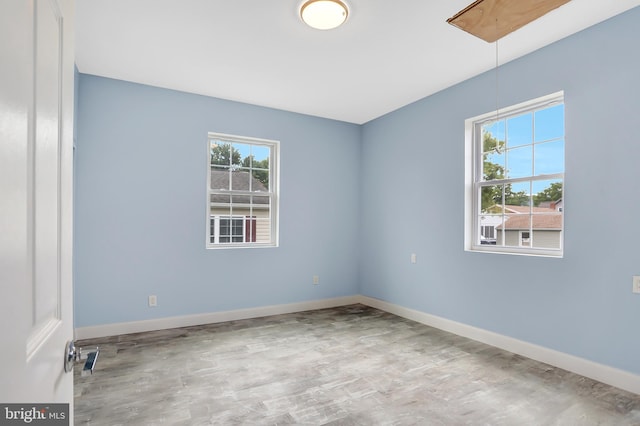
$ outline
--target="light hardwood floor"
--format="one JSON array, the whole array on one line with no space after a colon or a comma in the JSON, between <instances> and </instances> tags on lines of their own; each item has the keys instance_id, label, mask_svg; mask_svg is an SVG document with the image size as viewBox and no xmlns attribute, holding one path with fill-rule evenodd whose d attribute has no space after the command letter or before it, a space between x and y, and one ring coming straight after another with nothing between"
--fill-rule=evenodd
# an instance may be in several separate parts
<instances>
[{"instance_id":1,"label":"light hardwood floor","mask_svg":"<svg viewBox=\"0 0 640 426\"><path fill-rule=\"evenodd\" d=\"M100 345L101 352L95 373L89 377L75 376L75 421L77 425L280 425L285 424L320 425L640 425L640 396L493 347L451 334L362 305L344 307L208 325L134 334L80 342L80 346Z\"/></svg>"}]
</instances>

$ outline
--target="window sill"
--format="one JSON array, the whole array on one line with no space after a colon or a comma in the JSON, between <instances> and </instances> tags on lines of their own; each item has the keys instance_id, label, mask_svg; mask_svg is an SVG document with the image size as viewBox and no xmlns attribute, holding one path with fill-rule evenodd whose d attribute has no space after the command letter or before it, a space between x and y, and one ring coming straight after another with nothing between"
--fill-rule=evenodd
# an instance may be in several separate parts
<instances>
[{"instance_id":1,"label":"window sill","mask_svg":"<svg viewBox=\"0 0 640 426\"><path fill-rule=\"evenodd\" d=\"M207 244L206 249L220 250L229 249L244 249L267 248L276 248L280 245L271 243L257 244L245 244L247 243L239 244L234 244L230 243L228 244Z\"/></svg>"},{"instance_id":2,"label":"window sill","mask_svg":"<svg viewBox=\"0 0 640 426\"><path fill-rule=\"evenodd\" d=\"M482 245L477 245L469 248L465 248L465 251L469 252L484 253L505 255L528 256L534 257L559 258L563 258L563 251L558 249L523 249L515 247L502 247Z\"/></svg>"}]
</instances>

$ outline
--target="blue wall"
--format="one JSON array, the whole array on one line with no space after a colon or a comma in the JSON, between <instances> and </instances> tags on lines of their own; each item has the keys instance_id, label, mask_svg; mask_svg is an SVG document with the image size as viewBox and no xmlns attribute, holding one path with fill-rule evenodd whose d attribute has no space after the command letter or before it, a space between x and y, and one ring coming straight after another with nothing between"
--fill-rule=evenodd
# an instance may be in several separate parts
<instances>
[{"instance_id":1,"label":"blue wall","mask_svg":"<svg viewBox=\"0 0 640 426\"><path fill-rule=\"evenodd\" d=\"M463 251L464 171L464 119L495 109L495 73L488 72L361 126L86 75L79 75L76 177L75 315L77 327L306 301L360 293L640 374L640 344L636 327L640 322L640 295L631 294L631 275L640 275L640 202L638 198L640 146L636 124L640 113L640 60L637 43L640 38L640 7L501 67L499 106L506 106L561 90L565 90L566 130L565 256L561 259L473 253ZM281 247L269 249L205 250L205 222L206 134L210 131L281 140ZM158 294L159 307L147 308L147 295ZM320 275L320 286L310 285L313 274ZM418 264L409 264L410 253L418 253Z\"/></svg>"},{"instance_id":2,"label":"blue wall","mask_svg":"<svg viewBox=\"0 0 640 426\"><path fill-rule=\"evenodd\" d=\"M363 130L361 209L363 213L360 290L363 294L640 374L640 296L631 292L633 274L640 274L640 194L637 187L640 182L638 120L640 113L640 56L637 49L640 38L640 7L503 66L499 73L499 105L503 107L561 90L565 90L566 130L565 254L563 259L472 253L463 251L464 199L464 120L496 109L495 72L489 72L417 102L366 124ZM417 253L419 263L412 265L409 261L411 252Z\"/></svg>"},{"instance_id":3,"label":"blue wall","mask_svg":"<svg viewBox=\"0 0 640 426\"><path fill-rule=\"evenodd\" d=\"M82 74L79 83L76 163L75 268L75 322L77 327L290 303L358 294L358 267L353 255L358 252L357 230L359 222L359 157L361 128L356 125ZM279 140L281 144L280 248L205 250L207 135L210 131ZM158 295L158 308L148 308L146 298L151 294ZM312 285L312 275L320 275L320 285Z\"/></svg>"}]
</instances>

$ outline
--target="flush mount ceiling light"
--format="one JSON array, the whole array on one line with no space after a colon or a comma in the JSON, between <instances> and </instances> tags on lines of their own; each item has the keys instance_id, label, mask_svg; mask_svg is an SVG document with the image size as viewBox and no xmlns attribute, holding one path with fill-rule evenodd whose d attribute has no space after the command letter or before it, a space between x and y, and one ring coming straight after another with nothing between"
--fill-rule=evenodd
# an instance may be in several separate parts
<instances>
[{"instance_id":1,"label":"flush mount ceiling light","mask_svg":"<svg viewBox=\"0 0 640 426\"><path fill-rule=\"evenodd\" d=\"M346 21L348 14L348 8L346 4L339 0L307 0L302 6L300 10L300 15L303 21L312 28L323 30L327 30L335 28L341 25Z\"/></svg>"}]
</instances>

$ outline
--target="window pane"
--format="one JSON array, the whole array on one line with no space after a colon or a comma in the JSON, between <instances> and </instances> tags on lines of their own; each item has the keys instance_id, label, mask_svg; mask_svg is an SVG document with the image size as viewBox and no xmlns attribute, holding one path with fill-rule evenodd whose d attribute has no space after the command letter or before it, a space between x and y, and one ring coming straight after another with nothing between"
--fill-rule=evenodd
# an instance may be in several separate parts
<instances>
[{"instance_id":1,"label":"window pane","mask_svg":"<svg viewBox=\"0 0 640 426\"><path fill-rule=\"evenodd\" d=\"M222 208L211 208L210 213L209 226L210 224L209 233L209 241L213 243L215 242L215 237L217 232L219 238L223 235L228 236L229 234L228 227L229 229L229 216L231 212L228 207L226 209ZM223 233L220 228L222 227L224 221L227 231ZM227 219L220 219L225 218Z\"/></svg>"},{"instance_id":2,"label":"window pane","mask_svg":"<svg viewBox=\"0 0 640 426\"><path fill-rule=\"evenodd\" d=\"M503 219L503 214L484 214L479 217L479 234L480 232L479 238L480 244L485 245L496 245L497 241L497 229L500 229L502 227Z\"/></svg>"},{"instance_id":3,"label":"window pane","mask_svg":"<svg viewBox=\"0 0 640 426\"><path fill-rule=\"evenodd\" d=\"M251 199L251 195L232 195L231 198L231 205L234 211L234 214L242 214L244 213L243 209L247 211L250 207Z\"/></svg>"},{"instance_id":4,"label":"window pane","mask_svg":"<svg viewBox=\"0 0 640 426\"><path fill-rule=\"evenodd\" d=\"M233 147L237 155L237 160L233 163L238 166L249 167L250 163L251 145L242 143L234 142Z\"/></svg>"},{"instance_id":5,"label":"window pane","mask_svg":"<svg viewBox=\"0 0 640 426\"><path fill-rule=\"evenodd\" d=\"M267 212L258 212L256 216L255 222L256 232L256 242L262 243L270 241L271 237L271 221L269 216Z\"/></svg>"},{"instance_id":6,"label":"window pane","mask_svg":"<svg viewBox=\"0 0 640 426\"><path fill-rule=\"evenodd\" d=\"M230 167L232 164L232 145L231 143L218 140L210 140L210 159L211 165L222 165Z\"/></svg>"},{"instance_id":7,"label":"window pane","mask_svg":"<svg viewBox=\"0 0 640 426\"><path fill-rule=\"evenodd\" d=\"M235 242L244 242L244 218L234 218L232 221L231 231L232 241Z\"/></svg>"},{"instance_id":8,"label":"window pane","mask_svg":"<svg viewBox=\"0 0 640 426\"><path fill-rule=\"evenodd\" d=\"M505 131L506 125L504 120L499 120L497 121L490 122L482 126L483 142L483 146L486 146L488 148L483 149L483 152L487 152L492 150L496 146L504 146L505 136Z\"/></svg>"},{"instance_id":9,"label":"window pane","mask_svg":"<svg viewBox=\"0 0 640 426\"><path fill-rule=\"evenodd\" d=\"M531 246L536 248L561 249L562 225L562 213L552 213L550 214L534 214L532 217L532 237Z\"/></svg>"},{"instance_id":10,"label":"window pane","mask_svg":"<svg viewBox=\"0 0 640 426\"><path fill-rule=\"evenodd\" d=\"M522 242L521 236L521 232L529 232L531 217L529 214L512 213L507 215L503 226L505 246L509 246L516 247L521 246Z\"/></svg>"},{"instance_id":11,"label":"window pane","mask_svg":"<svg viewBox=\"0 0 640 426\"><path fill-rule=\"evenodd\" d=\"M212 166L210 174L210 188L216 190L229 190L230 188L229 184L230 180L230 170L228 167Z\"/></svg>"},{"instance_id":12,"label":"window pane","mask_svg":"<svg viewBox=\"0 0 640 426\"><path fill-rule=\"evenodd\" d=\"M258 195L252 195L252 206L251 215L255 228L254 236L256 242L267 242L271 237L271 208L270 204L271 200L270 196L266 195L262 196Z\"/></svg>"},{"instance_id":13,"label":"window pane","mask_svg":"<svg viewBox=\"0 0 640 426\"><path fill-rule=\"evenodd\" d=\"M229 217L225 218L221 217L219 220L219 242L222 243L226 243L230 242L230 238L231 226Z\"/></svg>"},{"instance_id":14,"label":"window pane","mask_svg":"<svg viewBox=\"0 0 640 426\"><path fill-rule=\"evenodd\" d=\"M532 190L533 188L533 198L534 206L542 208L549 208L553 211L561 211L562 206L563 188L563 184L561 179L557 179L555 180L547 180L533 181Z\"/></svg>"},{"instance_id":15,"label":"window pane","mask_svg":"<svg viewBox=\"0 0 640 426\"><path fill-rule=\"evenodd\" d=\"M482 176L483 180L487 181L497 179L501 179L505 177L505 154L504 131L505 123L503 120L489 123L482 126L482 154L483 152Z\"/></svg>"},{"instance_id":16,"label":"window pane","mask_svg":"<svg viewBox=\"0 0 640 426\"><path fill-rule=\"evenodd\" d=\"M254 209L268 209L270 202L270 196L268 195L252 195L251 198Z\"/></svg>"},{"instance_id":17,"label":"window pane","mask_svg":"<svg viewBox=\"0 0 640 426\"><path fill-rule=\"evenodd\" d=\"M535 142L539 142L556 138L562 138L564 135L564 104L560 104L542 110L536 111L534 116L535 124Z\"/></svg>"},{"instance_id":18,"label":"window pane","mask_svg":"<svg viewBox=\"0 0 640 426\"><path fill-rule=\"evenodd\" d=\"M531 144L533 139L533 117L532 113L525 114L507 119L507 148L511 148L528 144Z\"/></svg>"},{"instance_id":19,"label":"window pane","mask_svg":"<svg viewBox=\"0 0 640 426\"><path fill-rule=\"evenodd\" d=\"M502 210L501 206L503 202L502 201L504 185L492 185L490 186L483 186L480 191L481 193L481 199L480 212L483 213L493 214L498 213L502 214Z\"/></svg>"},{"instance_id":20,"label":"window pane","mask_svg":"<svg viewBox=\"0 0 640 426\"><path fill-rule=\"evenodd\" d=\"M564 139L560 139L552 142L541 143L534 146L535 160L534 171L535 169L535 175L559 173L564 173Z\"/></svg>"},{"instance_id":21,"label":"window pane","mask_svg":"<svg viewBox=\"0 0 640 426\"><path fill-rule=\"evenodd\" d=\"M236 191L249 191L251 183L251 176L249 172L241 169L235 171L231 173L232 185L232 189Z\"/></svg>"},{"instance_id":22,"label":"window pane","mask_svg":"<svg viewBox=\"0 0 640 426\"><path fill-rule=\"evenodd\" d=\"M270 147L258 145L252 146L253 164L252 168L259 168L268 169L269 167Z\"/></svg>"},{"instance_id":23,"label":"window pane","mask_svg":"<svg viewBox=\"0 0 640 426\"><path fill-rule=\"evenodd\" d=\"M252 180L252 191L257 192L269 192L269 171L260 169L255 171L255 169L251 171L253 179Z\"/></svg>"},{"instance_id":24,"label":"window pane","mask_svg":"<svg viewBox=\"0 0 640 426\"><path fill-rule=\"evenodd\" d=\"M484 181L489 181L497 179L503 179L505 176L505 154L503 150L502 152L486 153L483 156L483 170L482 177Z\"/></svg>"},{"instance_id":25,"label":"window pane","mask_svg":"<svg viewBox=\"0 0 640 426\"><path fill-rule=\"evenodd\" d=\"M530 176L532 175L533 157L532 145L528 145L523 147L507 150L507 178L517 178Z\"/></svg>"},{"instance_id":26,"label":"window pane","mask_svg":"<svg viewBox=\"0 0 640 426\"><path fill-rule=\"evenodd\" d=\"M222 194L211 194L210 197L210 204L212 209L222 207L228 207L229 203L230 203L231 199L230 195Z\"/></svg>"},{"instance_id":27,"label":"window pane","mask_svg":"<svg viewBox=\"0 0 640 426\"><path fill-rule=\"evenodd\" d=\"M531 194L531 185L529 181L525 182L521 182L505 185L505 205L517 207L526 207L523 209L515 209L519 213L528 213L532 202L530 194Z\"/></svg>"}]
</instances>

